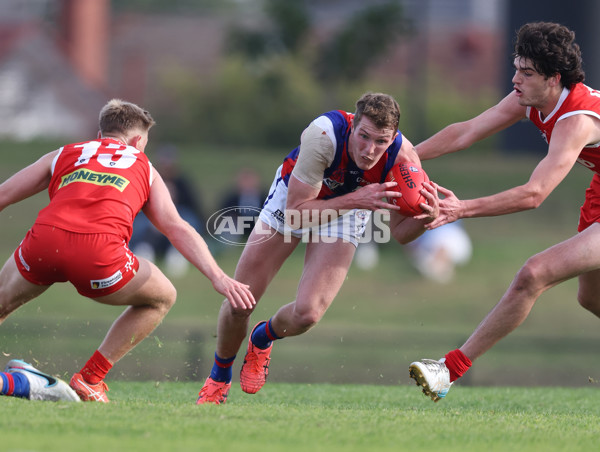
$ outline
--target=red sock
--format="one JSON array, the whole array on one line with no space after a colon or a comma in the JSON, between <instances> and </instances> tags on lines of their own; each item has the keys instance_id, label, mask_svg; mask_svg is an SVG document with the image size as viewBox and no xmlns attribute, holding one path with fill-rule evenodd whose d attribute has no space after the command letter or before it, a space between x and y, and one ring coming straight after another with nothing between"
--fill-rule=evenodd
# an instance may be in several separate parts
<instances>
[{"instance_id":1,"label":"red sock","mask_svg":"<svg viewBox=\"0 0 600 452\"><path fill-rule=\"evenodd\" d=\"M80 372L86 381L91 384L96 384L103 380L108 372L109 372L113 365L97 350L96 350L92 356L83 367Z\"/></svg>"},{"instance_id":2,"label":"red sock","mask_svg":"<svg viewBox=\"0 0 600 452\"><path fill-rule=\"evenodd\" d=\"M449 371L450 375L450 382L452 382L463 376L472 365L472 361L458 349L452 351L445 355L445 364Z\"/></svg>"}]
</instances>

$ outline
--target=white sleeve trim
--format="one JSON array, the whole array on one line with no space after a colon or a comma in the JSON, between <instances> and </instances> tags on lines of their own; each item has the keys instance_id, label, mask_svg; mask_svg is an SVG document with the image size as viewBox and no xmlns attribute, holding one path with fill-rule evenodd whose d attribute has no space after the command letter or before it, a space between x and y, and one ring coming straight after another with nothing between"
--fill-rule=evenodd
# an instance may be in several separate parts
<instances>
[{"instance_id":1,"label":"white sleeve trim","mask_svg":"<svg viewBox=\"0 0 600 452\"><path fill-rule=\"evenodd\" d=\"M51 164L51 175L55 174L54 173L56 164L59 157L63 151L64 149L64 147L60 147L58 151Z\"/></svg>"}]
</instances>

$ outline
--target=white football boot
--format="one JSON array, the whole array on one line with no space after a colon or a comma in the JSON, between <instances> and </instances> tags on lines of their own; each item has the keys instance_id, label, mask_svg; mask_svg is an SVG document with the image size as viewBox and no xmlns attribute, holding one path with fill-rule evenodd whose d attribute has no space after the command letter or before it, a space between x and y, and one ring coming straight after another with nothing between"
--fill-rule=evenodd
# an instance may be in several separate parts
<instances>
[{"instance_id":1,"label":"white football boot","mask_svg":"<svg viewBox=\"0 0 600 452\"><path fill-rule=\"evenodd\" d=\"M429 359L425 359L418 361L412 363L409 368L411 378L413 378L418 386L422 386L422 392L436 402L445 397L451 386L449 371L445 364L445 357L438 361Z\"/></svg>"},{"instance_id":2,"label":"white football boot","mask_svg":"<svg viewBox=\"0 0 600 452\"><path fill-rule=\"evenodd\" d=\"M60 379L40 371L31 365L21 360L16 359L9 361L3 372L14 373L20 373L26 376L30 386L29 400L62 401L67 401L80 402L80 399L75 392L67 383Z\"/></svg>"}]
</instances>

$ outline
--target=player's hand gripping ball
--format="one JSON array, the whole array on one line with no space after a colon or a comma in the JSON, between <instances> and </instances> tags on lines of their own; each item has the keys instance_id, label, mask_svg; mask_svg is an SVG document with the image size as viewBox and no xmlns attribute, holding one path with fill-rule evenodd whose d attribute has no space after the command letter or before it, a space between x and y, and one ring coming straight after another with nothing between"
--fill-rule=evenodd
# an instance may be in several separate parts
<instances>
[{"instance_id":1,"label":"player's hand gripping ball","mask_svg":"<svg viewBox=\"0 0 600 452\"><path fill-rule=\"evenodd\" d=\"M413 163L400 163L393 166L386 176L385 182L397 182L397 186L390 189L400 192L403 196L399 197L391 198L390 202L400 208L399 213L405 216L411 217L423 213L419 203L427 203L427 199L419 192L423 189L422 182L429 182L429 178L424 170Z\"/></svg>"}]
</instances>

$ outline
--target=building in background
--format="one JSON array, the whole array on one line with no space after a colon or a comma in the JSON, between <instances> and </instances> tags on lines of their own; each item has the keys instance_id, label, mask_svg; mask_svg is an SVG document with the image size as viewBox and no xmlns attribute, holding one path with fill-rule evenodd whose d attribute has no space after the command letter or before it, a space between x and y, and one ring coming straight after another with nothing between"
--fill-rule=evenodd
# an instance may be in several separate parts
<instances>
[{"instance_id":1,"label":"building in background","mask_svg":"<svg viewBox=\"0 0 600 452\"><path fill-rule=\"evenodd\" d=\"M537 2L514 0L506 0L507 22L506 28L509 33L501 51L509 59L513 51L513 40L515 32L525 23L535 21L548 21L562 23L576 32L576 40L581 47L586 75L585 83L596 89L600 89L600 55L597 51L597 23L600 16L600 2L593 0L572 0L567 4L561 1L555 0L543 1L543 7ZM547 150L547 144L540 136L539 131L525 122L514 125L501 133L502 140L501 145L502 149L510 153L526 151L543 155ZM509 63L501 67L502 73L501 87L503 93L508 93L512 88L512 82L513 68Z\"/></svg>"},{"instance_id":2,"label":"building in background","mask_svg":"<svg viewBox=\"0 0 600 452\"><path fill-rule=\"evenodd\" d=\"M99 34L100 39L85 37L90 33L98 33L97 29L86 24L81 17L72 17L60 27L66 34L61 35L50 29L44 17L50 3L48 0L33 0L25 2L17 0L1 0L0 5L0 137L18 140L29 140L42 137L47 138L87 137L97 132L97 113L107 99L106 83L97 76L102 73L94 67L79 68L80 54L95 55L96 61L106 67L105 61L95 47L107 41L104 35ZM104 24L108 19L108 0L78 0L78 2L65 2L65 11L72 5L92 4L98 30L105 28ZM101 4L105 6L103 15L99 13Z\"/></svg>"},{"instance_id":3,"label":"building in background","mask_svg":"<svg viewBox=\"0 0 600 452\"><path fill-rule=\"evenodd\" d=\"M199 81L213 73L223 53L225 33L236 21L259 22L264 19L259 8L260 2L237 2L239 12L203 14L198 10L186 15L181 7L168 14L144 11L141 7L123 12L123 4L115 11L110 0L0 0L0 137L21 140L37 138L68 138L87 137L96 130L95 116L100 106L110 97L121 97L143 105L153 105L164 86L164 79L182 70L198 76ZM427 37L418 32L409 42L403 43L381 65L380 70L396 74L415 70L415 64L407 65L406 61L416 61L415 56L423 56L439 65L452 68L449 72L455 74L457 82L473 87L473 73L490 73L476 78L488 83L497 83L488 49L498 45L496 18L502 0L407 0L401 3L419 30L427 30ZM307 2L318 33L327 33L365 4L359 1L311 1Z\"/></svg>"},{"instance_id":4,"label":"building in background","mask_svg":"<svg viewBox=\"0 0 600 452\"><path fill-rule=\"evenodd\" d=\"M119 97L163 111L175 106L166 89L166 79L174 80L183 74L199 83L212 77L226 56L226 38L230 29L241 24L265 27L266 16L260 0L225 1L220 3L198 1L193 7L182 1L150 2L146 10L136 1L133 7L127 7L127 0L0 0L0 138L27 140L35 138L86 138L96 131L96 113L108 97ZM421 116L410 136L417 140L429 133L425 109L434 102L431 86L433 73L467 99L492 92L499 97L509 90L510 48L515 29L523 22L530 20L558 20L576 29L585 55L589 80L600 78L600 57L594 57L594 23L600 12L600 3L590 0L573 0L566 13L562 2L548 0L541 10L532 3L512 0L398 0L412 25L411 33L399 40L390 53L373 67L371 71L393 83L404 83L416 96L405 108L414 116ZM369 3L358 0L304 0L312 22L311 39L323 39L330 35L354 14L367 6L386 3L391 0L374 0Z\"/></svg>"}]
</instances>

